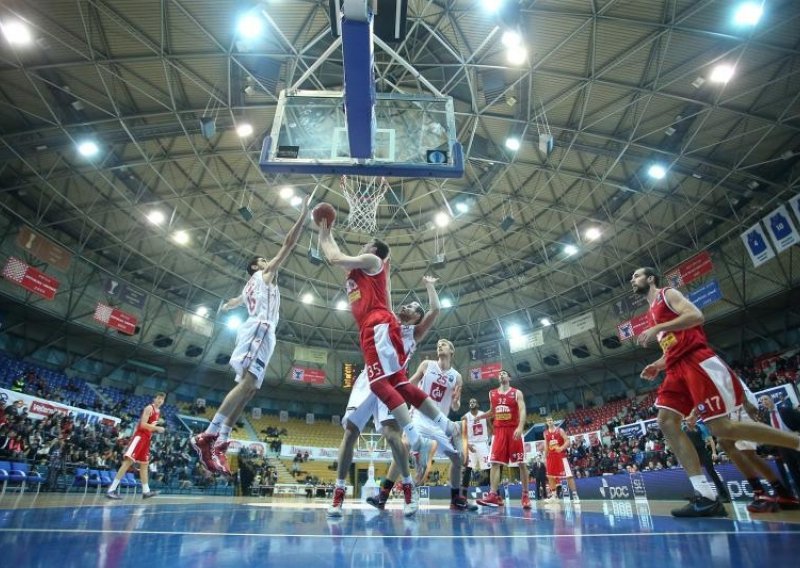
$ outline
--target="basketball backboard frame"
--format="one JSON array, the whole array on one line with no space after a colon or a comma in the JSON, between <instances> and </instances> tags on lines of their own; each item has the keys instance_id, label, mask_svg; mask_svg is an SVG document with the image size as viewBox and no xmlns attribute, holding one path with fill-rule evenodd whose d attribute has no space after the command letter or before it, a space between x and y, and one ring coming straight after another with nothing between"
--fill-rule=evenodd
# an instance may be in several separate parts
<instances>
[{"instance_id":1,"label":"basketball backboard frame","mask_svg":"<svg viewBox=\"0 0 800 568\"><path fill-rule=\"evenodd\" d=\"M376 93L376 138L378 145L374 147L374 156L369 159L359 159L349 156L349 146L342 143L341 133L346 131L347 126L344 115L344 91L310 91L296 90L291 92L281 91L270 135L265 138L260 155L260 167L268 173L327 174L398 177L462 178L464 170L463 150L457 138L452 97L418 94ZM322 138L329 147L304 147L297 134L296 115L306 110L328 117L330 131L325 131ZM399 119L396 124L391 122L396 107L398 114L418 112L420 117L419 132L414 131L415 123ZM427 120L439 134L438 142L426 147L423 137ZM410 137L415 153L413 162L398 153L408 150ZM386 147L380 145L380 139L386 140ZM431 162L431 158L443 161L439 163Z\"/></svg>"}]
</instances>

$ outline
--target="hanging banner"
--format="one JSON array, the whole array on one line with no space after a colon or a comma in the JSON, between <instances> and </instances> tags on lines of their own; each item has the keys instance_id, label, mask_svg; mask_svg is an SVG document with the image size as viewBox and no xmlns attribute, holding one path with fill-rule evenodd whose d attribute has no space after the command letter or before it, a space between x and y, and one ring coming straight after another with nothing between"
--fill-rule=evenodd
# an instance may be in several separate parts
<instances>
[{"instance_id":1,"label":"hanging banner","mask_svg":"<svg viewBox=\"0 0 800 568\"><path fill-rule=\"evenodd\" d=\"M262 418L262 409L259 407L255 407L251 409L251 414L252 418L257 420Z\"/></svg>"},{"instance_id":2,"label":"hanging banner","mask_svg":"<svg viewBox=\"0 0 800 568\"><path fill-rule=\"evenodd\" d=\"M769 234L776 251L780 253L794 245L800 241L800 236L797 231L785 205L782 205L762 220L767 228Z\"/></svg>"},{"instance_id":3,"label":"hanging banner","mask_svg":"<svg viewBox=\"0 0 800 568\"><path fill-rule=\"evenodd\" d=\"M17 235L16 244L23 249L39 259L63 271L67 270L71 262L72 256L67 250L49 239L34 231L27 226L23 225Z\"/></svg>"},{"instance_id":4,"label":"hanging banner","mask_svg":"<svg viewBox=\"0 0 800 568\"><path fill-rule=\"evenodd\" d=\"M280 410L282 411L279 411L279 422L283 423L287 423L289 420L289 415L288 411L284 410Z\"/></svg>"},{"instance_id":5,"label":"hanging banner","mask_svg":"<svg viewBox=\"0 0 800 568\"><path fill-rule=\"evenodd\" d=\"M618 324L618 338L622 341L626 341L632 339L651 326L647 312L634 317L628 321Z\"/></svg>"},{"instance_id":6,"label":"hanging banner","mask_svg":"<svg viewBox=\"0 0 800 568\"><path fill-rule=\"evenodd\" d=\"M800 221L800 193L789 200L789 207L793 212L797 220Z\"/></svg>"},{"instance_id":7,"label":"hanging banner","mask_svg":"<svg viewBox=\"0 0 800 568\"><path fill-rule=\"evenodd\" d=\"M491 363L472 368L469 371L470 380L474 381L485 380L491 380L497 378L502 367L500 361L495 363Z\"/></svg>"},{"instance_id":8,"label":"hanging banner","mask_svg":"<svg viewBox=\"0 0 800 568\"><path fill-rule=\"evenodd\" d=\"M312 413L307 413L306 416L306 424L311 425L315 424L315 415Z\"/></svg>"},{"instance_id":9,"label":"hanging banner","mask_svg":"<svg viewBox=\"0 0 800 568\"><path fill-rule=\"evenodd\" d=\"M759 223L757 223L740 236L755 267L756 267L773 258L775 254L768 242L765 234Z\"/></svg>"},{"instance_id":10,"label":"hanging banner","mask_svg":"<svg viewBox=\"0 0 800 568\"><path fill-rule=\"evenodd\" d=\"M108 277L103 280L104 291L110 296L117 298L121 301L139 309L143 309L146 301L147 295L146 293L133 287L122 281L114 278Z\"/></svg>"},{"instance_id":11,"label":"hanging banner","mask_svg":"<svg viewBox=\"0 0 800 568\"><path fill-rule=\"evenodd\" d=\"M291 380L301 382L312 384L325 384L326 374L323 369L318 369L294 366L291 371Z\"/></svg>"},{"instance_id":12,"label":"hanging banner","mask_svg":"<svg viewBox=\"0 0 800 568\"><path fill-rule=\"evenodd\" d=\"M294 359L297 361L301 361L313 363L321 365L327 365L328 351L324 349L314 348L299 346L295 346L294 353Z\"/></svg>"},{"instance_id":13,"label":"hanging banner","mask_svg":"<svg viewBox=\"0 0 800 568\"><path fill-rule=\"evenodd\" d=\"M595 326L593 312L588 312L579 316L575 317L560 324L557 324L557 328L560 340L566 339L583 332L593 329Z\"/></svg>"},{"instance_id":14,"label":"hanging banner","mask_svg":"<svg viewBox=\"0 0 800 568\"><path fill-rule=\"evenodd\" d=\"M513 353L530 349L544 345L543 330L540 329L528 334L525 334L519 337L509 339L509 344L510 352Z\"/></svg>"},{"instance_id":15,"label":"hanging banner","mask_svg":"<svg viewBox=\"0 0 800 568\"><path fill-rule=\"evenodd\" d=\"M682 287L713 271L713 265L711 257L707 251L703 251L697 255L685 261L669 272L665 276L665 280L669 286L676 288Z\"/></svg>"},{"instance_id":16,"label":"hanging banner","mask_svg":"<svg viewBox=\"0 0 800 568\"><path fill-rule=\"evenodd\" d=\"M121 310L102 303L98 303L94 313L94 319L99 322L104 324L108 327L115 329L127 335L134 335L138 321L136 317Z\"/></svg>"},{"instance_id":17,"label":"hanging banner","mask_svg":"<svg viewBox=\"0 0 800 568\"><path fill-rule=\"evenodd\" d=\"M500 357L500 350L499 343L491 343L486 345L482 345L470 348L470 357L472 361L496 359Z\"/></svg>"},{"instance_id":18,"label":"hanging banner","mask_svg":"<svg viewBox=\"0 0 800 568\"><path fill-rule=\"evenodd\" d=\"M53 300L60 283L57 279L53 278L34 268L22 261L14 257L9 257L2 271L2 276L6 279L16 284L30 292L48 300Z\"/></svg>"},{"instance_id":19,"label":"hanging banner","mask_svg":"<svg viewBox=\"0 0 800 568\"><path fill-rule=\"evenodd\" d=\"M697 308L702 310L703 308L713 304L722 299L722 293L717 280L713 280L686 294L687 297Z\"/></svg>"}]
</instances>

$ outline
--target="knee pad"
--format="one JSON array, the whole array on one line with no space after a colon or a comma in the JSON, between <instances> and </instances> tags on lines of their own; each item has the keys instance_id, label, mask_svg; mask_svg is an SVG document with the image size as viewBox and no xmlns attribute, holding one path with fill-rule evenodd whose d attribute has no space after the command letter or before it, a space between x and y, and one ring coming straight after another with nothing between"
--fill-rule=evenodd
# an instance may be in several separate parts
<instances>
[{"instance_id":1,"label":"knee pad","mask_svg":"<svg viewBox=\"0 0 800 568\"><path fill-rule=\"evenodd\" d=\"M371 391L391 410L395 409L404 403L404 397L400 395L397 391L389 382L385 377L371 382L369 386Z\"/></svg>"}]
</instances>

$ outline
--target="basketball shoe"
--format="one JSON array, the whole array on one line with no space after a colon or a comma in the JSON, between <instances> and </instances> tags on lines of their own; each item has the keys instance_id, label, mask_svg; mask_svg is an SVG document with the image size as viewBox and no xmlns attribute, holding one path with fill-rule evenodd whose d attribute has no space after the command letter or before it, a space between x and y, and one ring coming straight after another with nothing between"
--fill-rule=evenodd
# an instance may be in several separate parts
<instances>
[{"instance_id":1,"label":"basketball shoe","mask_svg":"<svg viewBox=\"0 0 800 568\"><path fill-rule=\"evenodd\" d=\"M143 499L148 499L156 496L160 493L157 491L151 491L142 494Z\"/></svg>"},{"instance_id":2,"label":"basketball shoe","mask_svg":"<svg viewBox=\"0 0 800 568\"><path fill-rule=\"evenodd\" d=\"M390 490L381 487L378 496L371 496L367 497L366 502L376 508L380 510L384 510L390 494Z\"/></svg>"},{"instance_id":3,"label":"basketball shoe","mask_svg":"<svg viewBox=\"0 0 800 568\"><path fill-rule=\"evenodd\" d=\"M477 504L483 506L493 507L497 507L502 506L502 502L496 492L490 492L481 498L476 500Z\"/></svg>"},{"instance_id":4,"label":"basketball shoe","mask_svg":"<svg viewBox=\"0 0 800 568\"><path fill-rule=\"evenodd\" d=\"M776 498L763 493L756 493L753 500L746 507L750 513L775 513L779 512L780 508Z\"/></svg>"},{"instance_id":5,"label":"basketball shoe","mask_svg":"<svg viewBox=\"0 0 800 568\"><path fill-rule=\"evenodd\" d=\"M214 457L213 448L219 434L201 433L190 438L190 444L197 454L201 464L208 472L213 474L217 472Z\"/></svg>"},{"instance_id":6,"label":"basketball shoe","mask_svg":"<svg viewBox=\"0 0 800 568\"><path fill-rule=\"evenodd\" d=\"M227 440L226 442L214 445L212 449L212 456L217 472L230 476L231 473L226 455L226 452L229 446L229 442Z\"/></svg>"},{"instance_id":7,"label":"basketball shoe","mask_svg":"<svg viewBox=\"0 0 800 568\"><path fill-rule=\"evenodd\" d=\"M688 504L683 507L671 510L672 516L679 517L727 517L728 514L723 504L719 499L713 500L704 497L698 493L692 498Z\"/></svg>"},{"instance_id":8,"label":"basketball shoe","mask_svg":"<svg viewBox=\"0 0 800 568\"><path fill-rule=\"evenodd\" d=\"M532 507L530 499L528 495L523 495L521 501L522 508L525 510L530 510Z\"/></svg>"},{"instance_id":9,"label":"basketball shoe","mask_svg":"<svg viewBox=\"0 0 800 568\"><path fill-rule=\"evenodd\" d=\"M404 500L403 514L407 517L412 516L418 511L418 502L416 498L413 484L409 483L402 483L402 489Z\"/></svg>"},{"instance_id":10,"label":"basketball shoe","mask_svg":"<svg viewBox=\"0 0 800 568\"><path fill-rule=\"evenodd\" d=\"M106 497L107 499L116 500L122 500L123 498L120 493L118 489L114 491L110 491L106 493Z\"/></svg>"},{"instance_id":11,"label":"basketball shoe","mask_svg":"<svg viewBox=\"0 0 800 568\"><path fill-rule=\"evenodd\" d=\"M345 498L346 494L346 489L343 487L335 487L333 495L333 502L329 507L327 511L327 516L332 518L339 517L343 517L343 502Z\"/></svg>"},{"instance_id":12,"label":"basketball shoe","mask_svg":"<svg viewBox=\"0 0 800 568\"><path fill-rule=\"evenodd\" d=\"M451 500L450 509L452 510L473 512L478 510L478 506L469 502L467 498L463 496L458 496Z\"/></svg>"}]
</instances>

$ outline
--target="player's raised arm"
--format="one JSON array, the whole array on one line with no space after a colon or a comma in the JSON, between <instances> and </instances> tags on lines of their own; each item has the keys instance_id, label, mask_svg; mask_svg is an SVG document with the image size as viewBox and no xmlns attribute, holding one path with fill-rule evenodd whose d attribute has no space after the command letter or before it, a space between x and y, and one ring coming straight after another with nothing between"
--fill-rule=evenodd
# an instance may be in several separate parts
<instances>
[{"instance_id":1,"label":"player's raised arm","mask_svg":"<svg viewBox=\"0 0 800 568\"><path fill-rule=\"evenodd\" d=\"M416 326L414 332L415 340L420 341L428 332L438 317L441 309L439 297L435 285L438 279L427 275L423 278L428 294L429 309L421 320Z\"/></svg>"},{"instance_id":2,"label":"player's raised arm","mask_svg":"<svg viewBox=\"0 0 800 568\"><path fill-rule=\"evenodd\" d=\"M270 280L273 274L281 267L297 243L308 215L308 211L310 196L307 196L303 201L300 209L300 213L295 223L285 237L283 244L274 258L268 263L264 276L266 282L268 272Z\"/></svg>"},{"instance_id":3,"label":"player's raised arm","mask_svg":"<svg viewBox=\"0 0 800 568\"><path fill-rule=\"evenodd\" d=\"M347 271L355 269L361 269L373 274L379 272L382 265L382 261L377 255L370 253L364 253L357 256L350 256L343 253L333 238L332 232L326 221L323 219L319 225L319 240L321 250L330 264L341 268Z\"/></svg>"}]
</instances>

